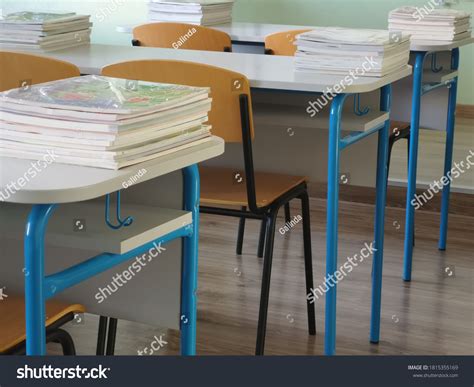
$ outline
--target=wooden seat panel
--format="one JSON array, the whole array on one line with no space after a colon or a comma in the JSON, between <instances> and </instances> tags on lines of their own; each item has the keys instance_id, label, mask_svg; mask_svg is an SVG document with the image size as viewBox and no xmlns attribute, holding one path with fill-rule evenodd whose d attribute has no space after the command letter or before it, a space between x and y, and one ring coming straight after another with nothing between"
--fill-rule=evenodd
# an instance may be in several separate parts
<instances>
[{"instance_id":1,"label":"wooden seat panel","mask_svg":"<svg viewBox=\"0 0 474 387\"><path fill-rule=\"evenodd\" d=\"M247 194L245 180L245 173L234 169L224 168L200 167L201 181L201 204L206 205L217 205L248 206ZM307 177L278 174L263 172L255 172L256 187L257 205L261 207L267 206L273 202L279 197L298 185L307 181Z\"/></svg>"},{"instance_id":2,"label":"wooden seat panel","mask_svg":"<svg viewBox=\"0 0 474 387\"><path fill-rule=\"evenodd\" d=\"M26 340L25 315L25 302L24 297L15 295L9 295L0 301L0 353L4 353L22 342ZM69 304L54 300L51 300L46 302L46 327L50 326L69 313L85 313L85 307L79 304Z\"/></svg>"}]
</instances>

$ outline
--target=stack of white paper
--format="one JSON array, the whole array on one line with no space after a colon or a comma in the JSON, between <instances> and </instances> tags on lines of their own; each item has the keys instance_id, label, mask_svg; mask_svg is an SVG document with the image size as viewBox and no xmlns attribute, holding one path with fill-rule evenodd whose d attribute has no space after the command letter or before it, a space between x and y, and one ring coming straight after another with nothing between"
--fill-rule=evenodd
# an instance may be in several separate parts
<instances>
[{"instance_id":1,"label":"stack of white paper","mask_svg":"<svg viewBox=\"0 0 474 387\"><path fill-rule=\"evenodd\" d=\"M0 19L0 49L27 51L49 51L62 49L90 43L90 37L92 24L89 15L77 15L74 13L57 13L19 12L6 15Z\"/></svg>"},{"instance_id":2,"label":"stack of white paper","mask_svg":"<svg viewBox=\"0 0 474 387\"><path fill-rule=\"evenodd\" d=\"M298 35L295 42L297 49L295 56L296 70L304 72L314 72L338 75L347 75L354 74L354 78L364 76L382 77L396 71L408 64L410 49L409 34L392 35L386 30L352 29L336 27L322 27L315 30Z\"/></svg>"},{"instance_id":3,"label":"stack of white paper","mask_svg":"<svg viewBox=\"0 0 474 387\"><path fill-rule=\"evenodd\" d=\"M471 36L471 17L470 13L451 9L441 9L422 7L405 6L391 11L389 15L389 30L395 32L401 31L412 35L411 41L428 41L451 42L463 39Z\"/></svg>"},{"instance_id":4,"label":"stack of white paper","mask_svg":"<svg viewBox=\"0 0 474 387\"><path fill-rule=\"evenodd\" d=\"M181 150L210 140L210 127L205 125L211 106L208 88L201 88L134 81L98 76L85 76L56 81L0 93L0 156L38 160L50 151L57 156L55 162L111 169L117 169Z\"/></svg>"},{"instance_id":5,"label":"stack of white paper","mask_svg":"<svg viewBox=\"0 0 474 387\"><path fill-rule=\"evenodd\" d=\"M172 1L162 0L149 0L149 17L150 21L168 22L175 22L199 25L214 25L228 23L232 21L232 10L234 0L176 0Z\"/></svg>"}]
</instances>

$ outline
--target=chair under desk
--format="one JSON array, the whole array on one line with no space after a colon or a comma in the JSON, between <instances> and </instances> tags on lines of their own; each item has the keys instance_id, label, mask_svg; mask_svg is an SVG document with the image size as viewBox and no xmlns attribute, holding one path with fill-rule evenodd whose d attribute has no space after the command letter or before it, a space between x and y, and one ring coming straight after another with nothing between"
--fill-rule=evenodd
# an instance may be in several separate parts
<instances>
[{"instance_id":1,"label":"chair under desk","mask_svg":"<svg viewBox=\"0 0 474 387\"><path fill-rule=\"evenodd\" d=\"M411 104L403 107L409 111L411 125L407 194L403 271L402 279L406 281L411 281L412 273L413 249L414 245L413 241L415 224L415 210L411 202L416 195L419 133L421 118L421 97L428 93L441 88L449 88L449 93L447 109L446 142L443 177L452 169L453 159L454 133L457 96L458 71L460 60L459 48L474 43L474 36L451 43L435 42L412 43L410 48L414 64L413 83L413 88L411 96ZM312 27L278 24L232 22L211 27L228 34L235 46L255 46L264 54L265 39L268 35L280 32L307 28L316 30L317 26ZM441 250L446 250L451 182L443 188L439 241L437 247ZM450 69L443 69L436 64L436 55L443 52L449 52L451 56L451 62ZM423 70L425 59L431 55L433 59L432 73ZM130 25L117 26L117 31L130 34L134 26ZM446 105L438 103L434 110L444 109ZM425 126L429 127L434 124L426 118ZM404 101L396 100L395 104L400 104ZM401 117L391 117L397 119Z\"/></svg>"},{"instance_id":2,"label":"chair under desk","mask_svg":"<svg viewBox=\"0 0 474 387\"><path fill-rule=\"evenodd\" d=\"M224 152L224 141L214 136L211 141L117 171L61 164L53 164L42 170L40 175L23 183L21 189L15 191L0 208L3 219L9 219L8 225L2 225L2 235L12 239L19 238L18 227L27 218L24 230L24 251L25 261L24 270L26 309L26 342L28 355L44 355L46 351L45 328L45 300L152 249L178 239L183 239L183 255L180 275L181 351L182 355L194 355L196 351L196 303L198 256L199 196L200 179L197 164L201 162L220 155ZM90 200L117 192L123 188L123 184L143 169L147 171L135 185L179 171L183 174L183 198L184 206L183 210L161 209L155 207L137 208L137 218L133 226L118 230L113 230L105 224L103 206ZM101 254L49 275L45 275L45 240L48 223L50 223L48 246L53 245L72 249L84 246L95 247ZM32 168L30 160L1 157L0 187L3 191ZM92 223L92 236L81 237L81 233L71 233L72 216L86 216ZM70 214L57 210L58 204L76 203Z\"/></svg>"},{"instance_id":3,"label":"chair under desk","mask_svg":"<svg viewBox=\"0 0 474 387\"><path fill-rule=\"evenodd\" d=\"M370 342L379 343L381 304L384 224L386 197L386 169L390 120L386 115L391 109L391 84L410 75L412 70L409 65L392 74L382 78L361 77L345 89L344 93L336 94L332 102L328 119L329 134L328 167L327 237L326 274L332 277L337 270L338 232L339 171L340 156L343 149L375 133L379 133L377 171L377 196L374 239L376 251L373 258L371 331ZM85 74L100 74L101 69L107 65L124 61L150 59L182 60L211 65L242 73L249 79L251 88L264 90L316 94L324 93L328 87L332 87L341 80L338 76L295 73L293 58L244 54L149 48L142 48L91 44L93 45L54 52L48 55L55 58L73 63ZM381 89L379 115L387 118L364 131L354 131L346 137L341 137L343 104L350 95L372 92ZM336 286L332 286L326 294L325 339L325 354L334 355L336 348Z\"/></svg>"}]
</instances>

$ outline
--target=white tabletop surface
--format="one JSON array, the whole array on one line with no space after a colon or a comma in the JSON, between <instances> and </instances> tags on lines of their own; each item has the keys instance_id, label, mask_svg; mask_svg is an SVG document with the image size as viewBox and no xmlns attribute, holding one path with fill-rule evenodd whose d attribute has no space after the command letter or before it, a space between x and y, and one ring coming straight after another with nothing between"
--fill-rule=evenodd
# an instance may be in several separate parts
<instances>
[{"instance_id":1,"label":"white tabletop surface","mask_svg":"<svg viewBox=\"0 0 474 387\"><path fill-rule=\"evenodd\" d=\"M38 204L63 203L73 203L92 199L123 189L123 183L128 181L133 176L137 175L138 171L145 169L145 173L138 179L136 184L182 169L186 167L218 156L224 153L224 140L214 136L211 141L187 149L119 170L111 170L54 163L42 169L34 178L30 178L24 187L19 187L19 178L25 176L32 167L34 161L14 158L0 157L0 191L6 196L7 185L13 193L7 201L11 203ZM11 188L13 184L19 189Z\"/></svg>"},{"instance_id":2,"label":"white tabletop surface","mask_svg":"<svg viewBox=\"0 0 474 387\"><path fill-rule=\"evenodd\" d=\"M332 87L344 78L339 75L333 75L295 72L293 57L251 54L169 49L140 47L92 44L48 53L47 56L73 63L78 66L83 74L99 74L104 66L125 61L151 59L191 61L215 66L238 72L246 76L249 80L253 88L296 91L301 92L325 92L328 87ZM345 89L345 93L358 93L371 92L405 77L411 74L411 67L407 66L388 76L380 78L370 77L361 77Z\"/></svg>"},{"instance_id":3,"label":"white tabletop surface","mask_svg":"<svg viewBox=\"0 0 474 387\"><path fill-rule=\"evenodd\" d=\"M229 34L234 43L252 43L263 44L266 36L278 32L302 29L316 29L318 26L305 26L291 25L275 24L255 23L234 22L226 24L209 26ZM474 37L470 37L453 43L441 43L438 41L413 41L411 45L411 51L448 51L458 47L474 43ZM134 28L140 24L137 25L122 25L117 27L117 32L127 33L131 34ZM148 20L141 24L151 23Z\"/></svg>"}]
</instances>

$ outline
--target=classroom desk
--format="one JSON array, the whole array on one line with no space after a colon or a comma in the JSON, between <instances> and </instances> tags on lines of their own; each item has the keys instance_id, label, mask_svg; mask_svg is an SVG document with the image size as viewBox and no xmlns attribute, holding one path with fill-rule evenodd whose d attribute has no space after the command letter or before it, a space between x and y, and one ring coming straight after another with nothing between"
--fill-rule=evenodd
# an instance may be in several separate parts
<instances>
[{"instance_id":1,"label":"classroom desk","mask_svg":"<svg viewBox=\"0 0 474 387\"><path fill-rule=\"evenodd\" d=\"M148 251L155 244L165 244L179 238L183 238L183 265L181 277L181 314L186 318L181 325L181 354L194 356L196 348L196 301L199 215L199 175L197 164L201 162L220 155L224 152L224 141L214 136L210 141L139 164L116 171L54 163L42 170L41 175L27 180L26 185L12 194L6 202L15 204L2 206L1 210L16 210L20 204L31 204L32 208L27 219L24 237L26 324L26 342L28 355L44 355L46 351L45 328L45 301L65 290ZM58 204L80 202L121 191L123 183L143 169L148 172L135 184L138 184L182 169L184 184L184 211L176 211L182 221L171 229L165 225L166 232L159 232L160 225L154 225L154 229L145 229L134 242L131 237L133 245L118 254L108 250L97 256L56 273L45 276L45 237L47 224ZM1 157L0 190L5 190L33 167L30 160Z\"/></svg>"},{"instance_id":2,"label":"classroom desk","mask_svg":"<svg viewBox=\"0 0 474 387\"><path fill-rule=\"evenodd\" d=\"M329 141L328 170L327 237L326 268L327 276L332 279L337 269L339 178L340 157L342 150L372 134L379 132L377 172L377 195L375 223L375 246L377 250L374 255L372 282L372 307L370 341L374 343L379 342L382 280L384 220L385 215L388 142L389 130L389 119L366 131L352 133L341 139L341 128L342 110L345 100L353 94L370 92L381 89L380 112L389 112L391 105L391 83L411 75L411 67L407 66L394 74L381 78L360 77L345 89L345 93L336 94L331 104L329 119L330 136ZM294 68L294 58L285 57L213 52L104 45L91 45L53 52L49 56L73 63L79 67L82 73L91 74L99 74L103 66L118 62L143 59L158 59L191 61L221 67L241 73L248 78L253 89L261 89L316 94L323 93L342 79L338 76L295 73ZM336 342L336 284L326 293L325 342L325 353L332 356L335 352Z\"/></svg>"},{"instance_id":3,"label":"classroom desk","mask_svg":"<svg viewBox=\"0 0 474 387\"><path fill-rule=\"evenodd\" d=\"M412 272L414 224L415 208L411 203L416 194L418 149L420 121L421 97L434 90L444 87L449 88L448 110L446 132L446 141L444 171L443 176L447 176L452 167L453 161L453 152L458 78L457 73L459 66L459 47L474 43L474 38L470 37L453 43L441 44L437 42L412 42L411 49L414 59L411 123L411 131L409 157L409 162L406 215L404 253L403 278L406 282L411 280ZM435 57L437 53L451 51L451 62L450 69L456 76L444 82L423 82L424 62L428 55L433 55L432 72L440 72L443 68L437 68ZM439 241L438 246L439 250L445 250L446 246L451 179L443 189Z\"/></svg>"}]
</instances>

